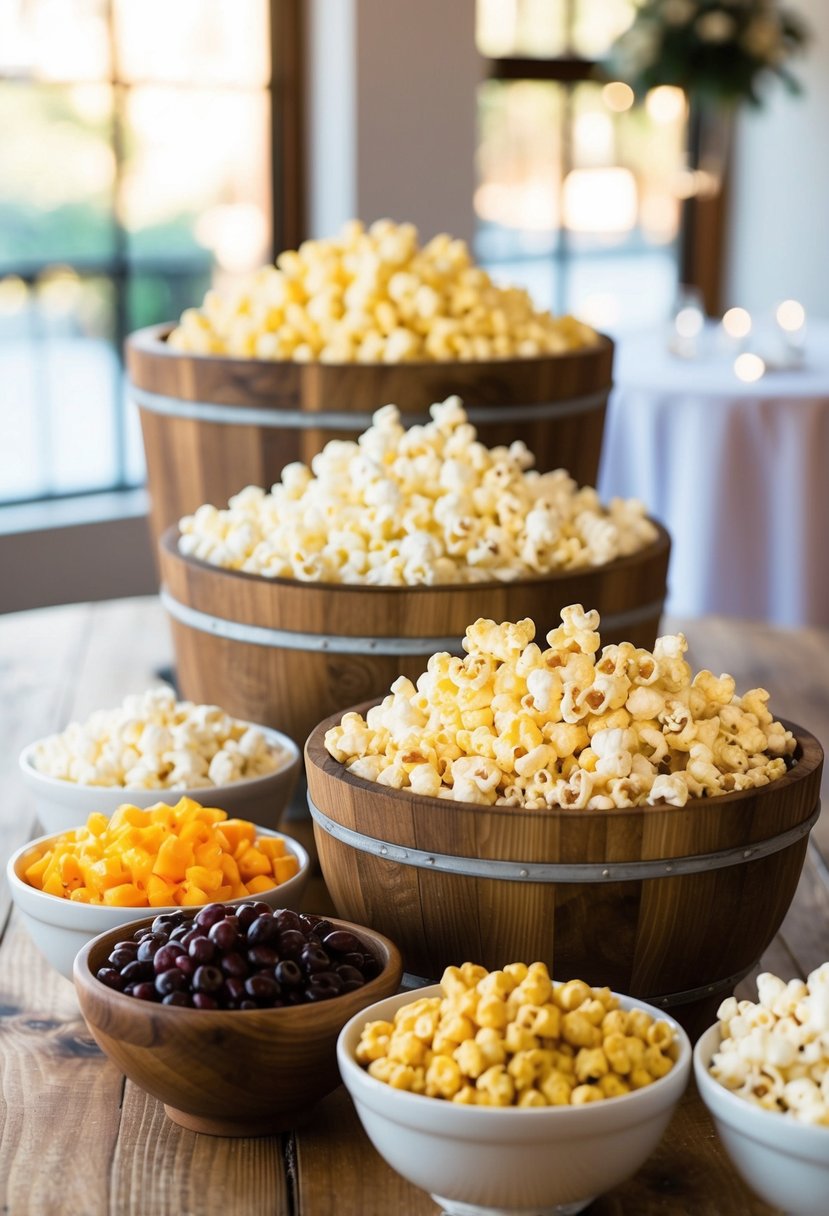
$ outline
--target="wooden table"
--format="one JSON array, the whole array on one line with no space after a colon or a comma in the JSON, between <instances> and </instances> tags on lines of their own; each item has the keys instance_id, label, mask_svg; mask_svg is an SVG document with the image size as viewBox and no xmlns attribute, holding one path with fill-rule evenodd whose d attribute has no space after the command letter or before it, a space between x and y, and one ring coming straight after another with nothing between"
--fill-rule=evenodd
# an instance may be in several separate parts
<instances>
[{"instance_id":1,"label":"wooden table","mask_svg":"<svg viewBox=\"0 0 829 1216\"><path fill-rule=\"evenodd\" d=\"M80 1017L72 986L44 963L9 910L8 891L0 885L0 1211L8 1216L198 1215L211 1216L435 1216L432 1200L390 1171L370 1147L342 1087L321 1104L311 1127L295 1134L255 1140L229 1140L196 1135L171 1124L159 1103L125 1080L99 1052ZM155 600L129 600L109 604L60 607L0 618L1 732L0 852L4 859L34 831L33 810L17 773L16 756L24 744L98 708L117 704L125 693L141 691L172 654L161 608ZM761 1216L772 1211L750 1195L729 1164L701 1102L690 1087L658 1151L635 1177L588 1208L590 1216ZM820 739L829 740L829 633L816 630L788 632L716 618L683 625L692 643L692 664L734 674L741 690L761 683L771 690L774 711L808 726ZM788 977L802 975L829 958L829 816L825 815L813 833L803 877L790 912L760 966ZM309 909L326 910L327 896L319 878L305 901ZM291 831L300 835L304 825L292 822Z\"/></svg>"}]
</instances>

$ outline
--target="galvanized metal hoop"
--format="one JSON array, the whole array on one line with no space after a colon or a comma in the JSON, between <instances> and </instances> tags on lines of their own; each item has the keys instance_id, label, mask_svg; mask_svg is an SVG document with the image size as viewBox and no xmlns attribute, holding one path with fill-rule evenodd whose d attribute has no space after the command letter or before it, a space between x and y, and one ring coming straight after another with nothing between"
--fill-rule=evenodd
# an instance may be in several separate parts
<instances>
[{"instance_id":1,"label":"galvanized metal hoop","mask_svg":"<svg viewBox=\"0 0 829 1216\"><path fill-rule=\"evenodd\" d=\"M334 821L316 806L309 793L307 800L310 812L316 824L331 837L355 849L389 861L424 869L465 876L521 882L605 884L615 882L683 876L742 864L769 856L790 846L807 836L820 814L820 801L807 820L786 831L750 845L707 853L672 858L608 863L550 863L506 861L441 854L403 846L358 832Z\"/></svg>"},{"instance_id":2,"label":"galvanized metal hoop","mask_svg":"<svg viewBox=\"0 0 829 1216\"><path fill-rule=\"evenodd\" d=\"M292 409L257 408L226 403L191 401L152 392L130 384L129 391L132 400L141 408L157 414L221 425L239 425L281 429L349 430L362 431L371 425L373 415L369 412L330 411L308 411ZM611 386L607 385L596 392L559 401L486 407L472 405L464 408L469 421L476 425L506 422L519 422L576 416L594 411L606 403ZM427 423L431 418L427 412L414 414L406 412L402 417L406 425Z\"/></svg>"},{"instance_id":3,"label":"galvanized metal hoop","mask_svg":"<svg viewBox=\"0 0 829 1216\"><path fill-rule=\"evenodd\" d=\"M227 640L266 647L337 654L384 655L394 656L409 655L430 657L433 653L445 651L458 655L462 654L461 639L457 634L449 637L401 637L326 635L272 628L230 620L200 611L182 603L173 596L167 587L161 587L160 597L165 608L175 620L193 629ZM662 609L662 601L655 602L624 612L602 616L604 631L621 631L659 616Z\"/></svg>"}]
</instances>

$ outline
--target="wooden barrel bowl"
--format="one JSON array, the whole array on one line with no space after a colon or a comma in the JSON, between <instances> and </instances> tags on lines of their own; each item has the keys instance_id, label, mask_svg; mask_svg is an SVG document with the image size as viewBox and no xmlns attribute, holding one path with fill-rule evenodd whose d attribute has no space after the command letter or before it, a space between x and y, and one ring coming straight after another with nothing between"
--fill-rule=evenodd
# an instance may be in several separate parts
<instances>
[{"instance_id":1,"label":"wooden barrel bowl","mask_svg":"<svg viewBox=\"0 0 829 1216\"><path fill-rule=\"evenodd\" d=\"M541 638L559 622L560 608L574 602L599 610L604 643L627 641L652 649L665 597L670 544L667 532L659 525L657 540L636 554L599 567L506 583L403 587L336 585L258 576L218 568L179 553L177 528L168 529L159 545L163 599L171 619L178 682L182 695L198 702L217 703L234 716L280 728L301 744L321 719L356 702L384 696L399 674L417 680L432 654L441 650L462 654L461 641L468 625L481 616L501 622L533 618Z\"/></svg>"},{"instance_id":2,"label":"wooden barrel bowl","mask_svg":"<svg viewBox=\"0 0 829 1216\"><path fill-rule=\"evenodd\" d=\"M398 942L407 972L438 979L444 967L469 960L494 969L514 961L544 960L558 979L579 978L668 1007L679 1018L683 1007L715 1006L751 970L778 930L793 897L805 857L809 832L818 816L823 751L813 734L788 723L798 740L795 764L783 777L763 788L694 801L683 807L642 807L609 811L537 810L478 806L394 790L353 776L323 748L324 732L340 720L336 714L316 728L305 745L308 798L323 875L339 915L371 926Z\"/></svg>"},{"instance_id":3,"label":"wooden barrel bowl","mask_svg":"<svg viewBox=\"0 0 829 1216\"><path fill-rule=\"evenodd\" d=\"M596 485L613 356L613 341L601 335L595 345L559 355L480 362L432 362L397 364L324 364L192 355L173 350L165 342L173 325L166 324L139 330L127 339L126 354L131 396L140 411L151 503L151 527L155 537L205 502L220 506L247 484L271 486L289 461L308 463L330 439L353 439L368 427L373 411L390 402L398 405L408 425L428 419L428 405L459 393L486 446L523 440L535 455L539 471L566 467L579 484Z\"/></svg>"}]
</instances>

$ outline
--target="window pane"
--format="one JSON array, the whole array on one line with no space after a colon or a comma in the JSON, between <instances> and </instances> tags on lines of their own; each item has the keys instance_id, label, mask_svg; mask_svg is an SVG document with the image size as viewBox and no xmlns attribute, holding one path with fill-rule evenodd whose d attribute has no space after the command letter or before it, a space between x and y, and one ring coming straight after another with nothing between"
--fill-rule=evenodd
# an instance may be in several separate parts
<instances>
[{"instance_id":1,"label":"window pane","mask_svg":"<svg viewBox=\"0 0 829 1216\"><path fill-rule=\"evenodd\" d=\"M602 58L606 54L614 40L631 25L637 6L634 0L575 0L574 18L571 33L570 46L573 53L588 59Z\"/></svg>"},{"instance_id":2,"label":"window pane","mask_svg":"<svg viewBox=\"0 0 829 1216\"><path fill-rule=\"evenodd\" d=\"M78 81L108 79L111 71L110 44L107 20L108 0L4 0L0 5L0 72L7 74L23 74L46 80Z\"/></svg>"},{"instance_id":3,"label":"window pane","mask_svg":"<svg viewBox=\"0 0 829 1216\"><path fill-rule=\"evenodd\" d=\"M549 57L564 54L567 48L567 0L477 0L476 41L481 53L488 56L518 56Z\"/></svg>"},{"instance_id":4,"label":"window pane","mask_svg":"<svg viewBox=\"0 0 829 1216\"><path fill-rule=\"evenodd\" d=\"M119 79L126 82L152 81L245 86L260 86L267 83L270 74L268 0L158 0L114 0Z\"/></svg>"},{"instance_id":5,"label":"window pane","mask_svg":"<svg viewBox=\"0 0 829 1216\"><path fill-rule=\"evenodd\" d=\"M80 84L67 87L0 81L0 261L0 274L3 267L108 257L114 248L111 212L116 160L111 146L112 102L111 89L107 85Z\"/></svg>"},{"instance_id":6,"label":"window pane","mask_svg":"<svg viewBox=\"0 0 829 1216\"><path fill-rule=\"evenodd\" d=\"M189 258L196 268L208 266L212 255L221 267L235 273L253 269L267 259L271 245L269 182L269 120L267 96L264 92L203 91L159 86L138 86L125 93L127 155L119 199L119 215L127 231L127 246L130 258Z\"/></svg>"},{"instance_id":7,"label":"window pane","mask_svg":"<svg viewBox=\"0 0 829 1216\"><path fill-rule=\"evenodd\" d=\"M82 278L67 269L58 268L44 275L29 289L13 276L0 281L0 375L7 387L8 408L0 412L0 496L3 501L110 487L120 476L114 404L119 382L119 360L113 340L114 290L110 280L98 277Z\"/></svg>"},{"instance_id":8,"label":"window pane","mask_svg":"<svg viewBox=\"0 0 829 1216\"><path fill-rule=\"evenodd\" d=\"M475 196L475 208L480 221L479 254L484 259L550 251L555 246L560 219L561 157L561 138L565 92L563 86L554 83L521 81L505 83L492 81L483 85L479 91L480 141L478 154L479 183Z\"/></svg>"},{"instance_id":9,"label":"window pane","mask_svg":"<svg viewBox=\"0 0 829 1216\"><path fill-rule=\"evenodd\" d=\"M625 255L574 258L567 268L567 283L564 307L597 328L616 334L659 324L666 319L676 294L677 282L676 260L671 249L648 251L639 250Z\"/></svg>"}]
</instances>

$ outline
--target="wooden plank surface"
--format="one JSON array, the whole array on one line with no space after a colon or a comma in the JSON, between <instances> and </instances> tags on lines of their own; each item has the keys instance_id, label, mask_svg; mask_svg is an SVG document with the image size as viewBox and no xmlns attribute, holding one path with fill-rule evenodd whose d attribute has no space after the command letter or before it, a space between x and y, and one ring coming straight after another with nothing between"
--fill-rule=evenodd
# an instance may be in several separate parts
<instances>
[{"instance_id":1,"label":"wooden plank surface","mask_svg":"<svg viewBox=\"0 0 829 1216\"><path fill-rule=\"evenodd\" d=\"M370 1147L342 1088L323 1101L312 1124L297 1135L253 1140L228 1140L194 1135L170 1123L159 1103L125 1081L98 1051L81 1021L73 989L42 962L23 929L7 918L0 901L0 924L5 929L0 946L0 1210L8 1216L136 1216L186 1213L303 1216L427 1216L438 1211L428 1198L391 1172ZM0 861L32 832L34 812L16 769L18 751L26 742L146 687L172 654L162 609L154 599L109 604L70 606L0 618L0 673L4 695L0 702L2 799L0 803ZM634 1178L590 1206L590 1216L764 1216L773 1211L749 1195L723 1153L704 1107L690 1087L660 1148ZM814 630L786 633L763 626L709 620L685 624L693 665L734 673L740 690L762 683L772 691L772 708L829 740L829 635ZM824 813L790 912L758 968L803 975L829 957L829 833ZM325 886L315 879L305 903L318 911L327 908ZM311 844L309 821L292 817L286 829Z\"/></svg>"}]
</instances>

